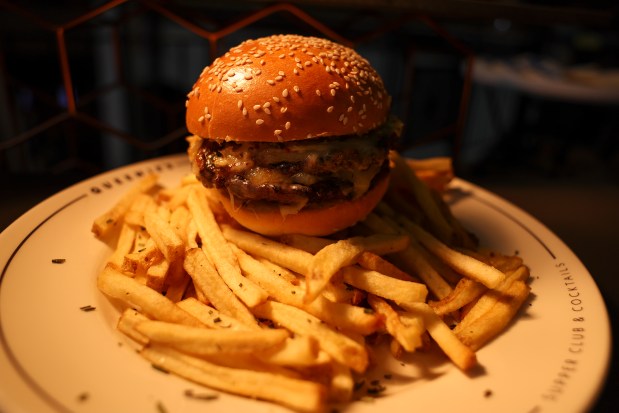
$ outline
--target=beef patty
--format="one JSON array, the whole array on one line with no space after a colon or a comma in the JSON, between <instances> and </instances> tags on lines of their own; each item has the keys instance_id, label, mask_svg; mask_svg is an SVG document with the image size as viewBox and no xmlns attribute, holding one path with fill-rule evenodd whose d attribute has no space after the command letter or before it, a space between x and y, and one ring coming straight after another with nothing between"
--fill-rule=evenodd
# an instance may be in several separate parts
<instances>
[{"instance_id":1,"label":"beef patty","mask_svg":"<svg viewBox=\"0 0 619 413\"><path fill-rule=\"evenodd\" d=\"M374 179L382 172L388 172L388 152L395 144L400 133L401 125L395 118L365 135L353 135L278 143L268 142L246 142L203 140L194 155L195 173L206 187L221 189L237 203L262 202L311 207L315 205L358 198L370 189Z\"/></svg>"}]
</instances>

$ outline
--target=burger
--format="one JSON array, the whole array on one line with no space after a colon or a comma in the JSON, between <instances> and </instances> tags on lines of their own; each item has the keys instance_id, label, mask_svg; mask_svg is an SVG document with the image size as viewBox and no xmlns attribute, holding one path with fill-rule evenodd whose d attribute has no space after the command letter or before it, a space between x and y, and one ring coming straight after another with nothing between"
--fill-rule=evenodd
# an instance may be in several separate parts
<instances>
[{"instance_id":1,"label":"burger","mask_svg":"<svg viewBox=\"0 0 619 413\"><path fill-rule=\"evenodd\" d=\"M228 214L242 226L265 235L289 234L328 235L353 225L367 216L380 201L388 186L390 170L389 153L396 143L402 127L400 121L389 115L391 100L381 78L368 62L352 49L325 39L295 35L277 35L246 41L231 49L204 69L189 93L186 103L186 124L190 133L188 153L196 176L222 204Z\"/></svg>"}]
</instances>

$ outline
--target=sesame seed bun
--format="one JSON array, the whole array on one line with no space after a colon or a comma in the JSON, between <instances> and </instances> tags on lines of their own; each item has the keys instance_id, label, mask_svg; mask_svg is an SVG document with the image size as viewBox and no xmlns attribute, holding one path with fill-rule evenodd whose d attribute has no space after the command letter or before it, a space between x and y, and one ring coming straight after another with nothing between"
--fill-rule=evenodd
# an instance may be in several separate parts
<instances>
[{"instance_id":1,"label":"sesame seed bun","mask_svg":"<svg viewBox=\"0 0 619 413\"><path fill-rule=\"evenodd\" d=\"M380 77L367 61L353 50L325 39L292 35L278 35L244 42L217 59L202 72L188 96L186 116L187 127L190 132L204 139L244 141L281 142L319 137L366 133L384 122L387 118L390 107L390 98Z\"/></svg>"},{"instance_id":2,"label":"sesame seed bun","mask_svg":"<svg viewBox=\"0 0 619 413\"><path fill-rule=\"evenodd\" d=\"M224 208L233 219L244 227L261 234L272 236L276 236L288 234L301 234L315 236L325 236L349 227L364 219L380 201L386 192L390 180L388 174L383 174L374 187L367 192L361 197L356 199L339 203L325 208L302 210L296 214L282 215L279 210L258 211L245 208L234 207L229 198L218 191L213 191L214 196L219 199Z\"/></svg>"}]
</instances>

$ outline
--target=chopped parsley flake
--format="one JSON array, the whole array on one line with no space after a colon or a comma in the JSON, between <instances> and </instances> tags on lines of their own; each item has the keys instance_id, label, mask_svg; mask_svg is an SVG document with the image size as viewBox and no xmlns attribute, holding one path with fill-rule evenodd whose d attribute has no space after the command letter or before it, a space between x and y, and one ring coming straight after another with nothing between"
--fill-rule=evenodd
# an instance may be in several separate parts
<instances>
[{"instance_id":1,"label":"chopped parsley flake","mask_svg":"<svg viewBox=\"0 0 619 413\"><path fill-rule=\"evenodd\" d=\"M154 369L166 374L167 374L171 373L166 369L162 367L155 364L151 364L151 365Z\"/></svg>"},{"instance_id":2,"label":"chopped parsley flake","mask_svg":"<svg viewBox=\"0 0 619 413\"><path fill-rule=\"evenodd\" d=\"M185 396L190 398L202 400L214 400L219 398L219 394L215 393L197 393L190 389L186 389L184 393Z\"/></svg>"}]
</instances>

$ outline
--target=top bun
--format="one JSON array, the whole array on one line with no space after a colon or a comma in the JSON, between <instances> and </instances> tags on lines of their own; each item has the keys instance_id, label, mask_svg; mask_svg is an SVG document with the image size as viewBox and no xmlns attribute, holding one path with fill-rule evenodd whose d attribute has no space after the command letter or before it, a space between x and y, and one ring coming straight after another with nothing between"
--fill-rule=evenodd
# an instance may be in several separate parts
<instances>
[{"instance_id":1,"label":"top bun","mask_svg":"<svg viewBox=\"0 0 619 413\"><path fill-rule=\"evenodd\" d=\"M233 48L204 69L188 96L186 116L188 131L205 139L248 141L279 142L308 139L316 137L363 134L386 121L390 107L390 98L380 77L367 61L350 48L324 39L294 35L278 35L246 41Z\"/></svg>"}]
</instances>

